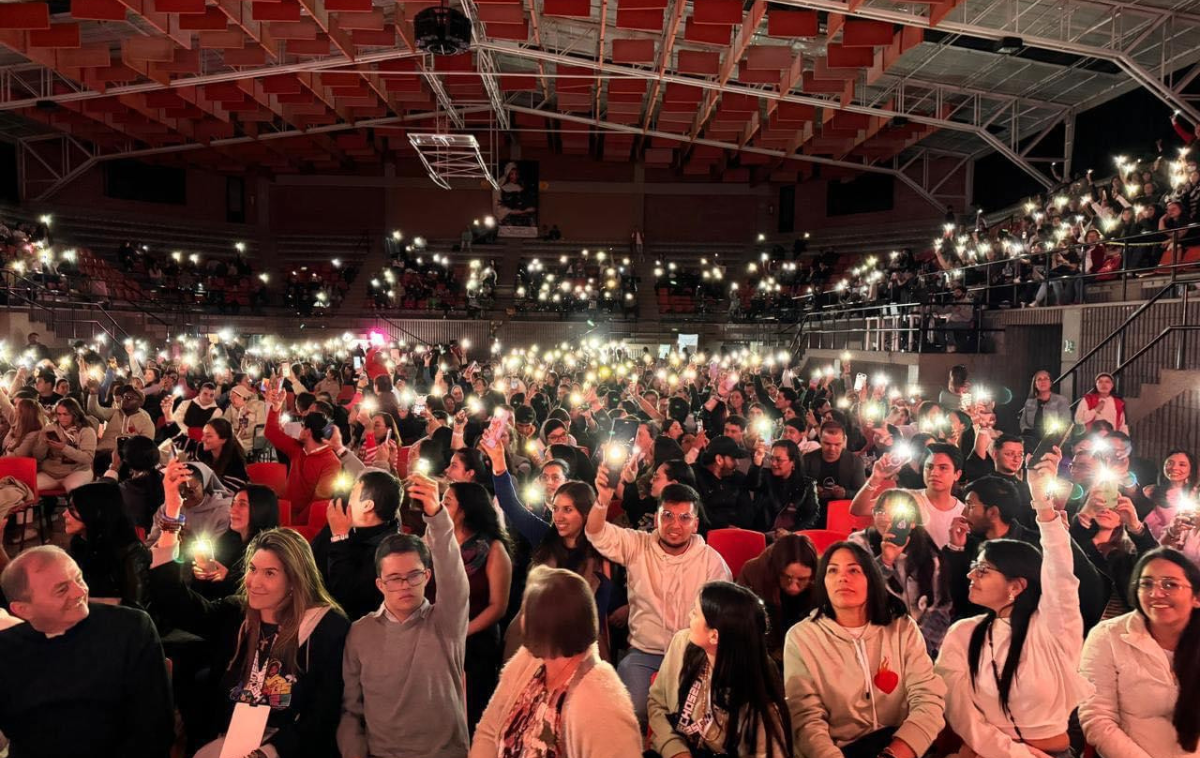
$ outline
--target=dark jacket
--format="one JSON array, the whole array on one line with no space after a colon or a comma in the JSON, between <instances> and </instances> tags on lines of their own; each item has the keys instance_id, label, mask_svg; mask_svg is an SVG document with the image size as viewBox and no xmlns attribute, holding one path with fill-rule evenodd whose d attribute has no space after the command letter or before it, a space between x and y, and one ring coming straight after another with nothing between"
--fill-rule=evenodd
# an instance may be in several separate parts
<instances>
[{"instance_id":1,"label":"dark jacket","mask_svg":"<svg viewBox=\"0 0 1200 758\"><path fill-rule=\"evenodd\" d=\"M295 677L286 707L272 707L267 726L278 729L268 741L282 758L322 758L336 754L335 734L339 722L343 689L342 670L343 647L350 625L345 616L331 609L324 614L297 653L297 670L286 674ZM210 602L188 588L181 581L179 563L169 562L151 570L151 599L157 609L175 626L205 638L211 651L210 663L219 674L220 684L206 694L217 699L211 705L220 714L214 719L222 731L229 722L235 703L231 696L231 682L238 686L245 657L255 653L240 648L240 631L246 614L238 597L229 597Z\"/></svg>"},{"instance_id":2,"label":"dark jacket","mask_svg":"<svg viewBox=\"0 0 1200 758\"><path fill-rule=\"evenodd\" d=\"M866 481L865 467L862 460L847 449L842 452L837 467L836 483L846 490L845 498L853 498ZM822 455L821 450L814 450L802 456L800 468L803 474L815 480L819 488L825 484L821 481Z\"/></svg>"},{"instance_id":3,"label":"dark jacket","mask_svg":"<svg viewBox=\"0 0 1200 758\"><path fill-rule=\"evenodd\" d=\"M1132 609L1134 599L1128 594L1134 567L1139 558L1145 553L1157 547L1158 543L1149 530L1144 525L1140 534L1135 534L1126 529L1125 533L1133 545L1133 552L1113 551L1107 555L1103 554L1095 544L1093 539L1099 528L1094 522L1091 527L1084 527L1076 517L1071 523L1070 532L1073 540L1096 568L1104 581L1107 590L1105 594L1106 603L1113 593L1120 593L1120 597L1125 606Z\"/></svg>"},{"instance_id":4,"label":"dark jacket","mask_svg":"<svg viewBox=\"0 0 1200 758\"><path fill-rule=\"evenodd\" d=\"M730 476L719 479L706 467L697 463L692 466L703 507L703 518L705 530L735 527L763 532L765 519L760 509L751 496L751 483L757 481L760 467L752 466L747 476L735 470Z\"/></svg>"},{"instance_id":5,"label":"dark jacket","mask_svg":"<svg viewBox=\"0 0 1200 758\"><path fill-rule=\"evenodd\" d=\"M126 512L135 526L144 529L148 533L153 524L153 515L164 502L163 475L156 470L142 476L130 478L120 483L121 490Z\"/></svg>"},{"instance_id":6,"label":"dark jacket","mask_svg":"<svg viewBox=\"0 0 1200 758\"><path fill-rule=\"evenodd\" d=\"M312 547L318 568L329 592L342 607L352 622L379 608L384 598L375 585L376 574L374 559L376 549L385 537L398 532L398 523L394 520L377 526L351 529L348 538L335 543L331 541L331 532L327 524L314 540Z\"/></svg>"},{"instance_id":7,"label":"dark jacket","mask_svg":"<svg viewBox=\"0 0 1200 758\"><path fill-rule=\"evenodd\" d=\"M768 468L761 468L754 486L754 492L757 509L762 516L765 531L784 529L791 532L821 528L821 517L816 482L796 468L790 477L784 479L774 476Z\"/></svg>"},{"instance_id":8,"label":"dark jacket","mask_svg":"<svg viewBox=\"0 0 1200 758\"><path fill-rule=\"evenodd\" d=\"M71 540L69 553L79 566L92 598L119 598L123 606L146 609L150 555L146 548L138 541L100 551L90 549L87 540L77 536Z\"/></svg>"},{"instance_id":9,"label":"dark jacket","mask_svg":"<svg viewBox=\"0 0 1200 758\"><path fill-rule=\"evenodd\" d=\"M1076 541L1072 539L1073 573L1079 581L1080 608L1084 623L1085 633L1098 623L1102 616L1109 596L1108 583L1092 563ZM969 582L967 575L971 562L976 558L980 546L987 541L974 534L969 534L966 547L961 551L943 548L942 556L950 587L950 592L954 607L955 618L960 619L984 613L985 609L973 604L968 600ZM1019 540L1040 548L1040 533L1014 520L1005 539Z\"/></svg>"}]
</instances>

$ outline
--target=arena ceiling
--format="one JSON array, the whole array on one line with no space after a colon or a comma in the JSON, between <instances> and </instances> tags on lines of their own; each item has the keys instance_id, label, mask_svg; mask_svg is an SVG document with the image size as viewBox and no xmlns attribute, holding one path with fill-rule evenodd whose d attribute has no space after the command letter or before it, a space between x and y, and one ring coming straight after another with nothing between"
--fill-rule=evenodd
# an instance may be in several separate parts
<instances>
[{"instance_id":1,"label":"arena ceiling","mask_svg":"<svg viewBox=\"0 0 1200 758\"><path fill-rule=\"evenodd\" d=\"M910 169L934 158L963 166L984 153L998 151L1047 186L1051 179L1029 152L1059 124L1066 124L1067 158L1075 114L1139 86L1197 121L1200 115L1186 89L1200 68L1200 0L1132 2L1112 0L517 0L448 0L474 22L471 53L440 58L416 51L412 18L435 3L382 0L56 0L0 4L0 138L20 144L23 166L37 164L43 197L98 162L116 157L173 156L220 169L333 170L412 153L411 133L474 133L486 158L512 136L522 144L611 160L629 160L732 181L801 179L815 164L896 174L932 199L932 180Z\"/></svg>"}]
</instances>

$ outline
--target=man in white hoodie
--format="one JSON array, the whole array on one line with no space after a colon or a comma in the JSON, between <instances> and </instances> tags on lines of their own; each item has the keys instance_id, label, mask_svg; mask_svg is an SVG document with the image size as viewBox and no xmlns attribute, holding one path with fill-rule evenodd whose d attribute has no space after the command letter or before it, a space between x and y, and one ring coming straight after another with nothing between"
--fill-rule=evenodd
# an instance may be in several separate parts
<instances>
[{"instance_id":1,"label":"man in white hoodie","mask_svg":"<svg viewBox=\"0 0 1200 758\"><path fill-rule=\"evenodd\" d=\"M644 532L615 526L607 521L607 510L614 494L606 467L601 467L596 480L598 499L588 515L585 531L588 539L602 556L626 567L628 575L630 650L617 666L618 674L629 691L640 724L645 725L650 679L660 666L666 650L674 634L689 625L689 613L702 585L713 580L733 581L731 573L722 557L697 534L700 496L692 487L675 483L662 489L653 532Z\"/></svg>"}]
</instances>

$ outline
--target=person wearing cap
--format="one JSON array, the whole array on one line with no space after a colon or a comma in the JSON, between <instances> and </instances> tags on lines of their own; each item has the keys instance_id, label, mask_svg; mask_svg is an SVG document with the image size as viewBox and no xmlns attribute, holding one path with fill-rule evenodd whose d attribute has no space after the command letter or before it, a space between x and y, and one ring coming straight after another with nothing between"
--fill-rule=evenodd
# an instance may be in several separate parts
<instances>
[{"instance_id":1,"label":"person wearing cap","mask_svg":"<svg viewBox=\"0 0 1200 758\"><path fill-rule=\"evenodd\" d=\"M230 405L224 413L233 430L235 439L239 442L246 454L252 451L256 427L265 424L267 415L265 404L260 400L255 392L241 384L236 384L229 392Z\"/></svg>"},{"instance_id":2,"label":"person wearing cap","mask_svg":"<svg viewBox=\"0 0 1200 758\"><path fill-rule=\"evenodd\" d=\"M703 531L732 527L761 531L766 529L765 517L751 496L752 483L758 481L760 469L765 458L765 445L760 443L753 453L748 452L731 437L722 434L713 439L693 463L693 470L707 522ZM747 475L738 470L738 461L750 457L752 464Z\"/></svg>"},{"instance_id":3,"label":"person wearing cap","mask_svg":"<svg viewBox=\"0 0 1200 758\"><path fill-rule=\"evenodd\" d=\"M145 395L131 384L117 388L113 398L114 406L107 408L101 406L98 401L99 388L97 383L88 381L87 413L101 422L106 422L104 430L97 443L95 469L102 472L106 468L117 445L118 437L144 436L152 439L155 435L155 425L149 414L141 408L145 400Z\"/></svg>"},{"instance_id":4,"label":"person wearing cap","mask_svg":"<svg viewBox=\"0 0 1200 758\"><path fill-rule=\"evenodd\" d=\"M334 481L341 468L340 461L328 442L335 428L322 413L311 412L304 416L298 441L289 437L280 424L280 410L284 400L283 392L272 389L267 398L269 408L265 431L266 439L290 460L286 485L286 498L292 505L292 523L307 524L309 517L309 508L313 501L332 498Z\"/></svg>"}]
</instances>

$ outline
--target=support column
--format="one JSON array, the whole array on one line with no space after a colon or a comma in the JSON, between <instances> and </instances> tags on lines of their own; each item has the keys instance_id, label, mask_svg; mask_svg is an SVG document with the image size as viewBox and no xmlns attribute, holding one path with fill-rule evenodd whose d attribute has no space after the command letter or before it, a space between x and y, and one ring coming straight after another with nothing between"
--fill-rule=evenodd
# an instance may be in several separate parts
<instances>
[{"instance_id":1,"label":"support column","mask_svg":"<svg viewBox=\"0 0 1200 758\"><path fill-rule=\"evenodd\" d=\"M1073 146L1075 135L1076 115L1074 109L1068 112L1064 119L1064 181L1070 181L1072 175L1073 163Z\"/></svg>"}]
</instances>

